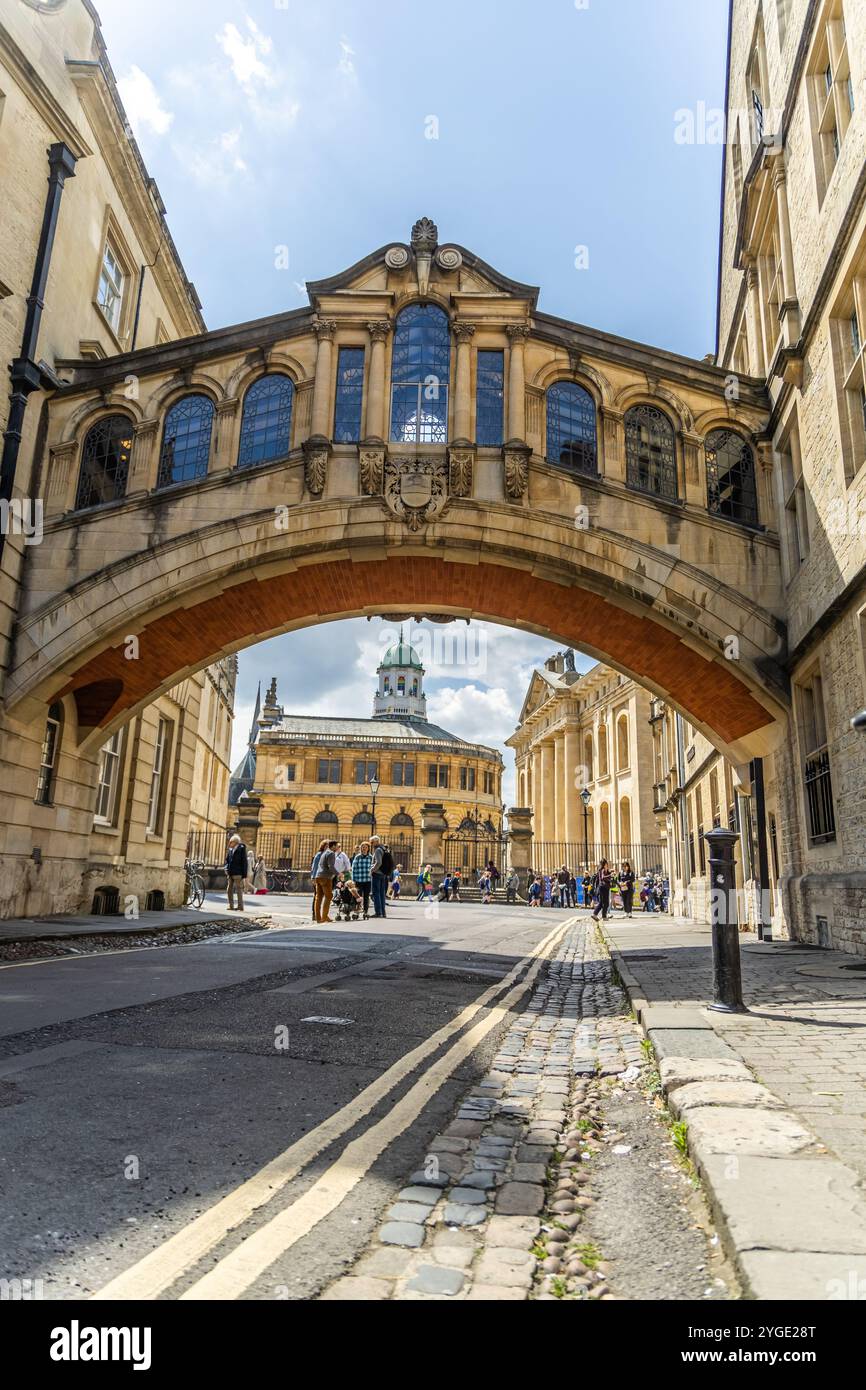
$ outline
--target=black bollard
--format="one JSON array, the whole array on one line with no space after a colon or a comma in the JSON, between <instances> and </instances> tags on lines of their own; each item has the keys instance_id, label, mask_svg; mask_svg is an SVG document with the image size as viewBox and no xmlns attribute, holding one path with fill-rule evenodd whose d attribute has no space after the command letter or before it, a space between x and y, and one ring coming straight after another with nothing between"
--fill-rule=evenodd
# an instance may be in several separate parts
<instances>
[{"instance_id":1,"label":"black bollard","mask_svg":"<svg viewBox=\"0 0 866 1390\"><path fill-rule=\"evenodd\" d=\"M707 833L704 838L709 848L709 862L712 904L713 1000L711 1010L729 1013L747 1013L742 996L741 962L737 913L731 908L734 901L735 875L733 852L738 837L735 833L719 827Z\"/></svg>"}]
</instances>

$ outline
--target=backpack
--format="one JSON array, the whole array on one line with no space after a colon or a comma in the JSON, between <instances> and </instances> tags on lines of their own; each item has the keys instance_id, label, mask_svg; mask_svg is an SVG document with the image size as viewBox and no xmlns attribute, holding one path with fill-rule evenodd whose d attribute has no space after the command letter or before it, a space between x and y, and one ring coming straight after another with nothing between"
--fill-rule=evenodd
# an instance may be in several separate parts
<instances>
[{"instance_id":1,"label":"backpack","mask_svg":"<svg viewBox=\"0 0 866 1390\"><path fill-rule=\"evenodd\" d=\"M395 868L395 862L391 853L387 848L383 852L381 863L379 868L379 872L386 875L392 874Z\"/></svg>"}]
</instances>

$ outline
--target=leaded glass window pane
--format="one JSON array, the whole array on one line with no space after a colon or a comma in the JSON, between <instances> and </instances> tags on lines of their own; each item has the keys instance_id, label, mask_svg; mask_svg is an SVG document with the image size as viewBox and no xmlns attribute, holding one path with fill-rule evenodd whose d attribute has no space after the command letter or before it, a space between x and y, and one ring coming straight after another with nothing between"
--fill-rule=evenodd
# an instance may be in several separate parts
<instances>
[{"instance_id":1,"label":"leaded glass window pane","mask_svg":"<svg viewBox=\"0 0 866 1390\"><path fill-rule=\"evenodd\" d=\"M291 445L291 430L294 389L292 381L284 375L272 374L261 378L250 387L245 395L238 462L238 467L250 467L288 456Z\"/></svg>"},{"instance_id":2,"label":"leaded glass window pane","mask_svg":"<svg viewBox=\"0 0 866 1390\"><path fill-rule=\"evenodd\" d=\"M476 438L479 447L500 447L503 442L504 360L504 352L479 350L477 360Z\"/></svg>"},{"instance_id":3,"label":"leaded glass window pane","mask_svg":"<svg viewBox=\"0 0 866 1390\"><path fill-rule=\"evenodd\" d=\"M334 432L334 440L338 443L355 443L360 440L361 428L365 353L363 348L344 348L340 349L338 362Z\"/></svg>"},{"instance_id":4,"label":"leaded glass window pane","mask_svg":"<svg viewBox=\"0 0 866 1390\"><path fill-rule=\"evenodd\" d=\"M447 315L437 305L410 305L399 315L395 332L392 362L392 406L391 437L396 443L447 443L448 394L450 375L450 328Z\"/></svg>"},{"instance_id":5,"label":"leaded glass window pane","mask_svg":"<svg viewBox=\"0 0 866 1390\"><path fill-rule=\"evenodd\" d=\"M158 486L163 487L173 483L192 481L206 475L209 457L214 413L213 403L207 397L199 395L186 397L175 404L166 418L158 481Z\"/></svg>"},{"instance_id":6,"label":"leaded glass window pane","mask_svg":"<svg viewBox=\"0 0 866 1390\"><path fill-rule=\"evenodd\" d=\"M133 426L128 418L121 416L111 416L100 421L89 431L84 444L75 508L79 509L113 501L125 495L133 440Z\"/></svg>"},{"instance_id":7,"label":"leaded glass window pane","mask_svg":"<svg viewBox=\"0 0 866 1390\"><path fill-rule=\"evenodd\" d=\"M629 487L676 501L678 496L675 438L673 427L663 412L650 405L639 405L627 412L625 420L627 463L627 483Z\"/></svg>"},{"instance_id":8,"label":"leaded glass window pane","mask_svg":"<svg viewBox=\"0 0 866 1390\"><path fill-rule=\"evenodd\" d=\"M705 444L708 491L708 507L711 512L742 524L756 526L758 522L757 496L753 450L741 436L731 430L718 430L708 436Z\"/></svg>"},{"instance_id":9,"label":"leaded glass window pane","mask_svg":"<svg viewBox=\"0 0 866 1390\"><path fill-rule=\"evenodd\" d=\"M549 463L589 474L597 474L597 417L595 401L584 388L572 382L559 382L547 391L547 459Z\"/></svg>"}]
</instances>

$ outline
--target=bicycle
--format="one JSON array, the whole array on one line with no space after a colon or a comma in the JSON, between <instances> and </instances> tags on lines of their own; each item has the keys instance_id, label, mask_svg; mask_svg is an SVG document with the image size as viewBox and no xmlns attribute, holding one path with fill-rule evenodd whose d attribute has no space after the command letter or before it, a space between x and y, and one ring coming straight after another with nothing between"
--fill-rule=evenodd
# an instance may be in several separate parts
<instances>
[{"instance_id":1,"label":"bicycle","mask_svg":"<svg viewBox=\"0 0 866 1390\"><path fill-rule=\"evenodd\" d=\"M287 893L291 891L291 886L295 876L292 870L270 870L267 872L268 888L268 892Z\"/></svg>"},{"instance_id":2,"label":"bicycle","mask_svg":"<svg viewBox=\"0 0 866 1390\"><path fill-rule=\"evenodd\" d=\"M184 906L193 907L199 909L203 906L206 891L203 877L204 863L187 859L185 863L185 885Z\"/></svg>"}]
</instances>

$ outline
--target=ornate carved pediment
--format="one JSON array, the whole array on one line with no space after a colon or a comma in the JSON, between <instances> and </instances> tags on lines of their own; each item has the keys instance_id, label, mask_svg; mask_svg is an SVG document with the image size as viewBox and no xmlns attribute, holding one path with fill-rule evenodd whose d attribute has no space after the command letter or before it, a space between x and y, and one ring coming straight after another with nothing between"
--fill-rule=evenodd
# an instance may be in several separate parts
<instances>
[{"instance_id":1,"label":"ornate carved pediment","mask_svg":"<svg viewBox=\"0 0 866 1390\"><path fill-rule=\"evenodd\" d=\"M447 504L449 493L449 468L445 458L422 458L387 458L384 467L384 494L386 504L393 515L406 524L410 531L417 532L440 515Z\"/></svg>"}]
</instances>

